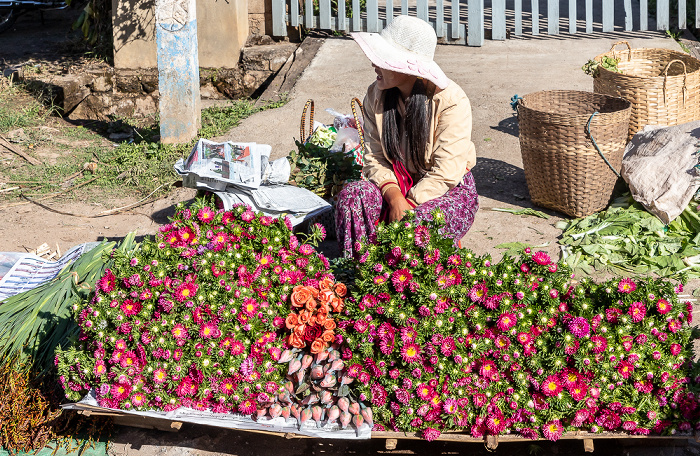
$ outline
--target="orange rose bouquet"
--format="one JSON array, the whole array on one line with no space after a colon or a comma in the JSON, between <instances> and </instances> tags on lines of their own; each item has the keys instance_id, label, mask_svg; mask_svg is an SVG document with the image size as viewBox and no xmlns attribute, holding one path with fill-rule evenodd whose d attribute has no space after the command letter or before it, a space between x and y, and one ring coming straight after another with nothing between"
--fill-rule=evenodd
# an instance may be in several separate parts
<instances>
[{"instance_id":1,"label":"orange rose bouquet","mask_svg":"<svg viewBox=\"0 0 700 456\"><path fill-rule=\"evenodd\" d=\"M336 323L332 314L341 312L344 308L344 298L347 292L347 288L343 283L335 282L329 278L325 278L319 282L317 287L308 285L298 285L294 287L291 296L292 309L285 322L287 328L293 331L287 341L292 347L300 349L309 346L312 355L324 351L335 338Z\"/></svg>"}]
</instances>

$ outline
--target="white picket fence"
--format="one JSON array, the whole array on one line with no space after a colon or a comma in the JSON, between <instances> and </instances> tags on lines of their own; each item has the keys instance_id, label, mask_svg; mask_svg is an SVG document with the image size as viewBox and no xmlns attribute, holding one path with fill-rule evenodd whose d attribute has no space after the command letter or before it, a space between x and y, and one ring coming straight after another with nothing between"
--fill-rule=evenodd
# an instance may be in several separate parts
<instances>
[{"instance_id":1,"label":"white picket fence","mask_svg":"<svg viewBox=\"0 0 700 456\"><path fill-rule=\"evenodd\" d=\"M656 0L656 10L649 12L649 0L594 0L569 0L541 0L517 0L397 0L401 4L394 4L394 0L385 0L381 6L379 0L366 0L366 9L361 9L360 0L352 0L352 15L348 17L344 0L333 0L337 5L337 11L334 15L330 0L316 0L318 14L314 14L314 0L272 0L273 35L277 37L287 36L287 27L303 27L310 29L350 32L359 31L380 32L385 24L398 14L409 14L427 21L433 26L440 41L481 47L487 34L494 40L505 40L509 32L517 36L537 36L545 33L551 35L586 33L609 33L620 31L668 30L674 26L681 30L687 28L686 17L686 0L673 0L678 2L677 13L672 20L669 0ZM687 0L695 3L695 27L700 29L700 0ZM560 18L560 10L569 12Z\"/></svg>"}]
</instances>

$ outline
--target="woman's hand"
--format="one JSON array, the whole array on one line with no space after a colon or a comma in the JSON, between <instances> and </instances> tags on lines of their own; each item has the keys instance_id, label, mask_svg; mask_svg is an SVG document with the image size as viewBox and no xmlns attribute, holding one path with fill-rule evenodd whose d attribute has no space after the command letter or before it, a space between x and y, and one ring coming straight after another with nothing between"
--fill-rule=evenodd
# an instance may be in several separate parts
<instances>
[{"instance_id":1,"label":"woman's hand","mask_svg":"<svg viewBox=\"0 0 700 456\"><path fill-rule=\"evenodd\" d=\"M384 197L389 209L388 216L390 222L400 220L405 216L405 211L413 209L401 192L398 188L392 187L385 192Z\"/></svg>"}]
</instances>

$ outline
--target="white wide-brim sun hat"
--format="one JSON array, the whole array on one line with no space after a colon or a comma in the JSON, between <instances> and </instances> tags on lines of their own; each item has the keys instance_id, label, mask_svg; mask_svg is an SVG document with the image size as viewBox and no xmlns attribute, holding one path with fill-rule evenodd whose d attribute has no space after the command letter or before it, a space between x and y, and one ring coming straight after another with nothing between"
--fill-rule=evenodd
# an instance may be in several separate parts
<instances>
[{"instance_id":1,"label":"white wide-brim sun hat","mask_svg":"<svg viewBox=\"0 0 700 456\"><path fill-rule=\"evenodd\" d=\"M350 34L371 62L379 68L420 77L429 80L441 89L445 89L449 83L449 79L433 59L437 41L437 36L431 25L423 20L415 17L402 15L396 17L379 33L357 32Z\"/></svg>"}]
</instances>

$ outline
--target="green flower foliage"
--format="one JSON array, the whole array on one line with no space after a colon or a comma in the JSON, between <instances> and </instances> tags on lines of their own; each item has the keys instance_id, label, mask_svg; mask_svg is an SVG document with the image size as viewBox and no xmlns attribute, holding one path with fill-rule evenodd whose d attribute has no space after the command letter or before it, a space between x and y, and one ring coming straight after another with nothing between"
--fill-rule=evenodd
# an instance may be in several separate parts
<instances>
[{"instance_id":1,"label":"green flower foliage","mask_svg":"<svg viewBox=\"0 0 700 456\"><path fill-rule=\"evenodd\" d=\"M653 279L616 279L598 285L585 278L577 282L567 265L554 263L546 253L526 250L519 259L506 257L498 263L452 246L452 241L439 234L443 218L437 211L431 225L409 219L377 227L376 239L355 245L358 261L353 292L356 305L348 305L347 320L338 324L348 348L345 354L359 399L370 402L377 422L395 430L409 432L421 431L429 441L445 430L462 430L477 436L518 431L523 437L557 440L565 430L605 431L622 430L635 434L691 432L700 416L697 401L689 389L695 387L691 359L692 338L690 304L681 302L672 283Z\"/></svg>"}]
</instances>

